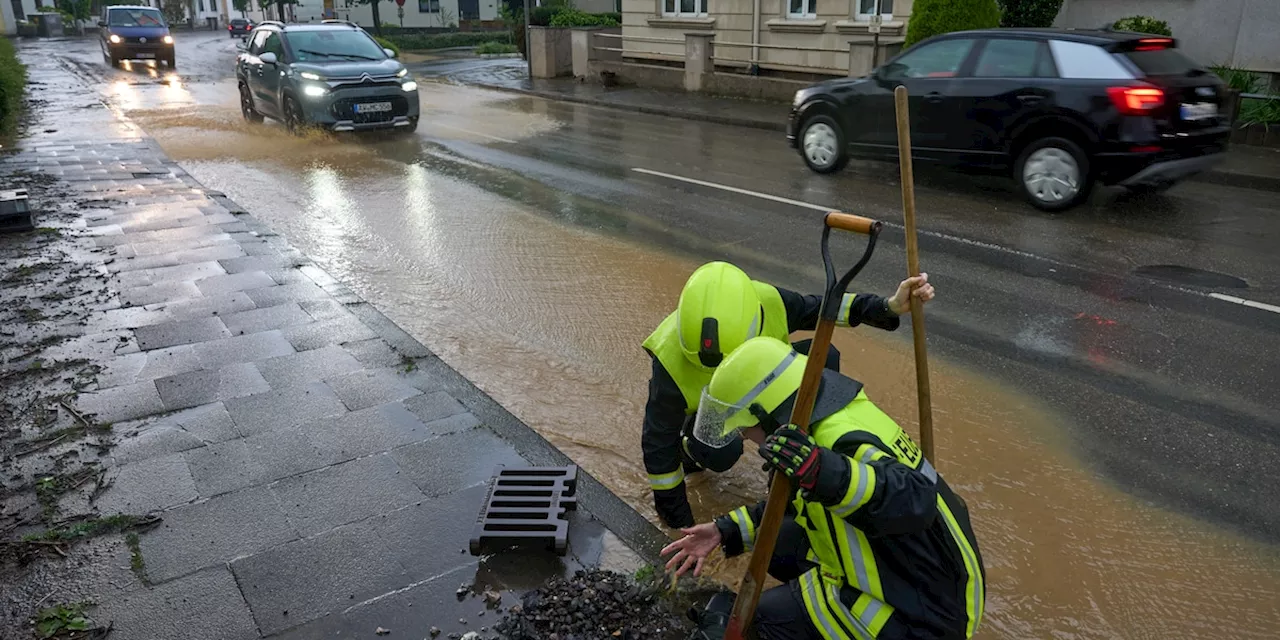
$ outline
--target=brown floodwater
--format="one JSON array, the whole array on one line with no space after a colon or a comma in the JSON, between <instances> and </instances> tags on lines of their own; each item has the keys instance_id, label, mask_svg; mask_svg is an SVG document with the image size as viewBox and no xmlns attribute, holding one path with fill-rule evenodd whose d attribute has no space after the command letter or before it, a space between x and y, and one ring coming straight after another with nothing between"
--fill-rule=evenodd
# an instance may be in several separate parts
<instances>
[{"instance_id":1,"label":"brown floodwater","mask_svg":"<svg viewBox=\"0 0 1280 640\"><path fill-rule=\"evenodd\" d=\"M187 98L166 103L117 87L117 100L177 161L209 187L226 193L280 232L645 515L655 519L638 447L649 363L639 344L672 307L695 262L625 239L561 221L590 213L575 196L526 187L520 198L504 197L502 187L481 188L461 176L467 168L447 170L429 156L323 137L296 140L274 126L246 126L228 101L194 107ZM1064 434L1069 419L961 364L934 357L931 362L938 468L969 504L988 572L988 612L981 638L1276 638L1280 624L1280 564L1276 550L1197 520L1156 508L1111 486L1076 458ZM845 372L862 380L877 403L914 433L916 408L909 332L893 334L863 328L836 332ZM561 125L542 113L506 109L504 96L424 83L423 98L440 112L437 123L422 123L425 135L476 143L520 139ZM730 473L690 480L696 514L705 519L763 496L763 475L748 457ZM715 562L715 576L734 583L743 562ZM190 97L182 87L153 87L149 94L168 91Z\"/></svg>"}]
</instances>

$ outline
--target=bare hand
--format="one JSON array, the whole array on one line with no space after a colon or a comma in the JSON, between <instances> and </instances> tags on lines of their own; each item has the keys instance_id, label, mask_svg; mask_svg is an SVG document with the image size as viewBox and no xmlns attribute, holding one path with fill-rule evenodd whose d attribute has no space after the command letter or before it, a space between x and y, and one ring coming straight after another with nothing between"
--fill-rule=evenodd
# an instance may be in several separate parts
<instances>
[{"instance_id":1,"label":"bare hand","mask_svg":"<svg viewBox=\"0 0 1280 640\"><path fill-rule=\"evenodd\" d=\"M888 300L888 307L894 314L901 315L910 312L910 297L916 297L922 305L935 297L934 287L928 283L927 273L922 273L918 276L912 277L902 281L893 297Z\"/></svg>"},{"instance_id":2,"label":"bare hand","mask_svg":"<svg viewBox=\"0 0 1280 640\"><path fill-rule=\"evenodd\" d=\"M721 543L721 536L718 529L714 523L708 523L682 529L684 537L666 546L661 552L662 557L674 552L674 556L666 563L666 569L670 571L679 565L675 572L677 577L687 572L693 566L695 576L700 576L706 559Z\"/></svg>"}]
</instances>

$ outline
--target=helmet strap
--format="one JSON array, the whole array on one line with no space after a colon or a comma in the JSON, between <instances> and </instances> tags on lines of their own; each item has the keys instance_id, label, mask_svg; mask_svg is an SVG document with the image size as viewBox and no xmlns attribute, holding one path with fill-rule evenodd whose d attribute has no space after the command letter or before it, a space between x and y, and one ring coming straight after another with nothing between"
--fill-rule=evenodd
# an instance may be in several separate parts
<instances>
[{"instance_id":1,"label":"helmet strap","mask_svg":"<svg viewBox=\"0 0 1280 640\"><path fill-rule=\"evenodd\" d=\"M766 411L760 403L752 403L749 408L752 415L758 419L758 424L764 431L766 435L771 435L782 426L773 415Z\"/></svg>"}]
</instances>

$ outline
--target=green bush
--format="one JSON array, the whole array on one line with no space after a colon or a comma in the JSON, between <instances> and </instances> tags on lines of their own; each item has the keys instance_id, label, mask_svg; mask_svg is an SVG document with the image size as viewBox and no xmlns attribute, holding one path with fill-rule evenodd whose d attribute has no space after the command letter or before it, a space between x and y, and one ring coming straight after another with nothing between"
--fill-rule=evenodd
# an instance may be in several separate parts
<instances>
[{"instance_id":1,"label":"green bush","mask_svg":"<svg viewBox=\"0 0 1280 640\"><path fill-rule=\"evenodd\" d=\"M535 26L549 26L551 21L561 12L566 8L562 6L544 6L534 7L530 14L530 25Z\"/></svg>"},{"instance_id":2,"label":"green bush","mask_svg":"<svg viewBox=\"0 0 1280 640\"><path fill-rule=\"evenodd\" d=\"M586 27L599 26L610 27L619 25L619 21L608 14L593 14L574 9L567 9L556 14L550 21L549 26L554 27Z\"/></svg>"},{"instance_id":3,"label":"green bush","mask_svg":"<svg viewBox=\"0 0 1280 640\"><path fill-rule=\"evenodd\" d=\"M0 135L7 136L15 132L22 105L22 101L26 83L26 69L18 60L13 44L9 39L0 37Z\"/></svg>"},{"instance_id":4,"label":"green bush","mask_svg":"<svg viewBox=\"0 0 1280 640\"><path fill-rule=\"evenodd\" d=\"M1263 85L1262 78L1259 74L1245 70L1222 65L1214 65L1210 68L1229 88L1244 93L1258 93L1262 91Z\"/></svg>"},{"instance_id":5,"label":"green bush","mask_svg":"<svg viewBox=\"0 0 1280 640\"><path fill-rule=\"evenodd\" d=\"M916 0L908 26L904 47L909 47L932 36L958 31L999 27L1001 16L1000 9L995 0Z\"/></svg>"},{"instance_id":6,"label":"green bush","mask_svg":"<svg viewBox=\"0 0 1280 640\"><path fill-rule=\"evenodd\" d=\"M387 49L391 49L395 53L397 57L400 55L400 48L397 44L386 37L374 36L370 34L380 46Z\"/></svg>"},{"instance_id":7,"label":"green bush","mask_svg":"<svg viewBox=\"0 0 1280 640\"><path fill-rule=\"evenodd\" d=\"M506 54L515 53L519 50L515 45L501 42L490 41L477 46L475 53L483 55L490 54Z\"/></svg>"},{"instance_id":8,"label":"green bush","mask_svg":"<svg viewBox=\"0 0 1280 640\"><path fill-rule=\"evenodd\" d=\"M476 46L492 41L499 41L507 39L508 35L502 32L460 32L436 34L418 34L392 35L385 37L385 40L394 44L404 51L421 50L431 50L455 47Z\"/></svg>"},{"instance_id":9,"label":"green bush","mask_svg":"<svg viewBox=\"0 0 1280 640\"><path fill-rule=\"evenodd\" d=\"M1173 35L1167 22L1144 16L1130 16L1116 21L1112 26L1112 30L1169 36Z\"/></svg>"},{"instance_id":10,"label":"green bush","mask_svg":"<svg viewBox=\"0 0 1280 640\"><path fill-rule=\"evenodd\" d=\"M1051 27L1061 7L1063 0L999 0L1002 13L1000 25L1004 27L1027 28L1042 28Z\"/></svg>"},{"instance_id":11,"label":"green bush","mask_svg":"<svg viewBox=\"0 0 1280 640\"><path fill-rule=\"evenodd\" d=\"M1275 96L1265 99L1246 99L1242 102L1239 117L1237 122L1241 128L1256 124L1268 127L1275 125L1280 125L1280 97Z\"/></svg>"}]
</instances>

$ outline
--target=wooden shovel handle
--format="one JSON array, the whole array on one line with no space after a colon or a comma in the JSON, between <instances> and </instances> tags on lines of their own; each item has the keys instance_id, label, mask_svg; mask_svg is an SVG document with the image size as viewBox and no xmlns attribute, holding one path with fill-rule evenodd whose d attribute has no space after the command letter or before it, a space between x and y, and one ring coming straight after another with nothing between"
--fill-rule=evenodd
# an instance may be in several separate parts
<instances>
[{"instance_id":1,"label":"wooden shovel handle","mask_svg":"<svg viewBox=\"0 0 1280 640\"><path fill-rule=\"evenodd\" d=\"M835 212L831 212L825 215L825 223L828 227L851 232L869 235L876 222L872 219L855 215Z\"/></svg>"}]
</instances>

